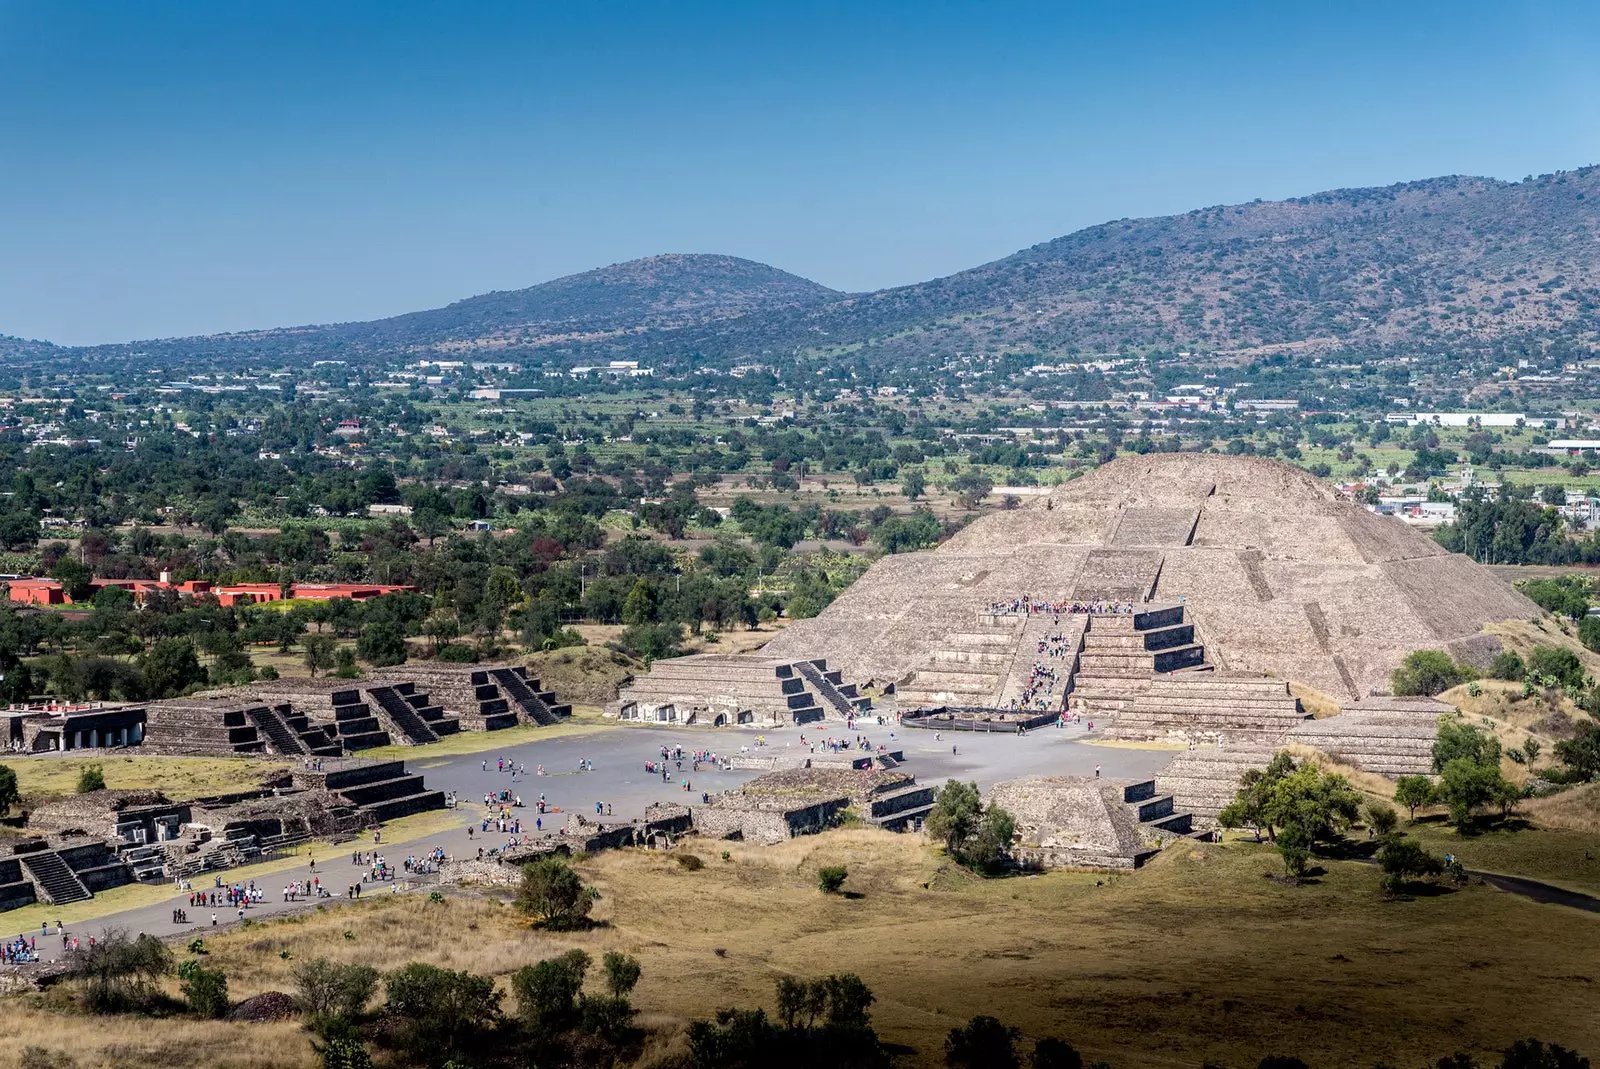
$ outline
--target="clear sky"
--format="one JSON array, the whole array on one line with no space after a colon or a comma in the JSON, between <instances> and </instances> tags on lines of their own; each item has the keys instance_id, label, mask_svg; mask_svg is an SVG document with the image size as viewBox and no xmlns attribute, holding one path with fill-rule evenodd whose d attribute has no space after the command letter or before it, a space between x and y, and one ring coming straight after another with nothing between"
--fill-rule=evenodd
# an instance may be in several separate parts
<instances>
[{"instance_id":1,"label":"clear sky","mask_svg":"<svg viewBox=\"0 0 1600 1069\"><path fill-rule=\"evenodd\" d=\"M1600 3L1205 3L704 2L420 3L163 3L0 0L0 333L84 343L380 317L659 252L722 252L757 259L844 290L872 289L944 275L1102 220L1461 172L1512 179L1600 161Z\"/></svg>"}]
</instances>

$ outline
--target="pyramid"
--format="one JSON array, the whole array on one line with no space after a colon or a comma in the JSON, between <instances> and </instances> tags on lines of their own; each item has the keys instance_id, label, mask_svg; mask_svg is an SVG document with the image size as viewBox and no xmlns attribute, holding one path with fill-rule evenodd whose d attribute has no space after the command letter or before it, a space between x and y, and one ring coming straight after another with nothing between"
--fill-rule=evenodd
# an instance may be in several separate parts
<instances>
[{"instance_id":1,"label":"pyramid","mask_svg":"<svg viewBox=\"0 0 1600 1069\"><path fill-rule=\"evenodd\" d=\"M816 619L795 622L762 650L763 656L825 658L849 680L899 684L927 663L948 634L963 631L990 605L1026 594L1049 600L1181 601L1216 668L1230 673L1271 675L1304 683L1345 702L1385 689L1394 668L1412 649L1478 650L1486 623L1538 615L1541 610L1488 570L1397 520L1373 514L1299 468L1263 458L1178 453L1122 457L1017 509L985 515L936 550L884 557Z\"/></svg>"}]
</instances>

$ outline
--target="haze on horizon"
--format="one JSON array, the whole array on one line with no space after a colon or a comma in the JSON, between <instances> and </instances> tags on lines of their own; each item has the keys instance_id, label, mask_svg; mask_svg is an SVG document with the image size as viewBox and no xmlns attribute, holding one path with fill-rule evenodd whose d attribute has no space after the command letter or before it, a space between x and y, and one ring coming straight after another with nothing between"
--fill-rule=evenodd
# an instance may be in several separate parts
<instances>
[{"instance_id":1,"label":"haze on horizon","mask_svg":"<svg viewBox=\"0 0 1600 1069\"><path fill-rule=\"evenodd\" d=\"M1600 9L1572 4L1369 4L1290 12L1262 3L1227 8L1012 5L807 4L759 12L728 3L447 7L421 4L274 5L273 10L0 1L0 143L6 147L0 174L0 333L80 344L382 317L661 252L718 252L755 259L842 290L868 290L941 276L1103 220L1459 173L1511 179L1600 161L1599 71Z\"/></svg>"}]
</instances>

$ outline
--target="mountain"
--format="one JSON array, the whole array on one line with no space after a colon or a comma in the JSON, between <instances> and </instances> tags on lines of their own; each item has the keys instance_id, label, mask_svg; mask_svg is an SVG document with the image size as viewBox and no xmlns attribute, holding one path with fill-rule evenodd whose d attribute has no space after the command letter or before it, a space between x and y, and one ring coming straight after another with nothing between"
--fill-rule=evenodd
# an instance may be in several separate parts
<instances>
[{"instance_id":1,"label":"mountain","mask_svg":"<svg viewBox=\"0 0 1600 1069\"><path fill-rule=\"evenodd\" d=\"M1272 350L1515 353L1527 348L1584 354L1600 342L1600 167L1516 181L1451 176L1376 188L1337 190L1294 199L1197 209L1181 215L1100 224L948 277L874 293L846 295L761 264L725 256L659 256L380 321L56 351L118 360L136 354L177 356L377 357L415 351L476 352L588 362L603 359L735 361L769 352L861 357L895 364L971 352L1104 353L1145 346L1223 352Z\"/></svg>"}]
</instances>

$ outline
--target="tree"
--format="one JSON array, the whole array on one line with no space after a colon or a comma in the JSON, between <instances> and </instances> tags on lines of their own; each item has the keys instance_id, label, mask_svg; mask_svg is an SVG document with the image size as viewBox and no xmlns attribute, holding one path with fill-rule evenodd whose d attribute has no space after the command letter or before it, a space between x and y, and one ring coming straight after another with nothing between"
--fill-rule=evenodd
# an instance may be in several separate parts
<instances>
[{"instance_id":1,"label":"tree","mask_svg":"<svg viewBox=\"0 0 1600 1069\"><path fill-rule=\"evenodd\" d=\"M1535 1039L1516 1040L1504 1053L1500 1069L1589 1069L1589 1058L1555 1044L1547 1044Z\"/></svg>"},{"instance_id":2,"label":"tree","mask_svg":"<svg viewBox=\"0 0 1600 1069\"><path fill-rule=\"evenodd\" d=\"M1554 746L1553 751L1556 759L1566 766L1573 778L1583 781L1588 781L1600 773L1600 725L1591 720L1576 725L1574 738L1558 741Z\"/></svg>"},{"instance_id":3,"label":"tree","mask_svg":"<svg viewBox=\"0 0 1600 1069\"><path fill-rule=\"evenodd\" d=\"M1383 883L1384 889L1391 893L1399 893L1411 879L1436 877L1443 872L1444 866L1442 861L1411 840L1395 837L1385 841L1378 851L1378 862L1384 874Z\"/></svg>"},{"instance_id":4,"label":"tree","mask_svg":"<svg viewBox=\"0 0 1600 1069\"><path fill-rule=\"evenodd\" d=\"M1391 684L1394 694L1402 696L1414 695L1433 696L1470 679L1474 674L1471 669L1457 664L1446 652L1434 650L1417 650L1407 655L1401 666L1392 673Z\"/></svg>"},{"instance_id":5,"label":"tree","mask_svg":"<svg viewBox=\"0 0 1600 1069\"><path fill-rule=\"evenodd\" d=\"M102 766L98 764L90 764L82 767L77 781L76 792L80 794L84 794L106 789L106 785Z\"/></svg>"},{"instance_id":6,"label":"tree","mask_svg":"<svg viewBox=\"0 0 1600 1069\"><path fill-rule=\"evenodd\" d=\"M1449 719L1441 719L1431 753L1432 762L1435 773L1441 773L1448 763L1457 758L1465 758L1475 763L1498 766L1500 755L1500 745L1497 739L1468 724Z\"/></svg>"},{"instance_id":7,"label":"tree","mask_svg":"<svg viewBox=\"0 0 1600 1069\"><path fill-rule=\"evenodd\" d=\"M651 623L657 619L657 603L654 589L647 580L641 578L636 580L625 601L622 612L622 619L625 624L636 625Z\"/></svg>"},{"instance_id":8,"label":"tree","mask_svg":"<svg viewBox=\"0 0 1600 1069\"><path fill-rule=\"evenodd\" d=\"M991 804L985 807L976 833L963 847L960 857L963 864L983 872L997 872L1002 868L1007 857L1015 834L1015 821L1009 812L998 805Z\"/></svg>"},{"instance_id":9,"label":"tree","mask_svg":"<svg viewBox=\"0 0 1600 1069\"><path fill-rule=\"evenodd\" d=\"M149 993L158 979L172 971L172 952L156 937L144 933L132 938L124 929L108 929L98 940L74 955L73 976L83 985L87 1007L97 1012L112 1012L122 1009Z\"/></svg>"},{"instance_id":10,"label":"tree","mask_svg":"<svg viewBox=\"0 0 1600 1069\"><path fill-rule=\"evenodd\" d=\"M1036 1041L1031 1057L1031 1069L1083 1069L1083 1060L1078 1051L1066 1042L1058 1038L1045 1036Z\"/></svg>"},{"instance_id":11,"label":"tree","mask_svg":"<svg viewBox=\"0 0 1600 1069\"><path fill-rule=\"evenodd\" d=\"M1240 776L1240 787L1233 800L1218 813L1218 822L1225 828L1249 827L1255 830L1257 841L1264 830L1271 839L1275 834L1275 829L1267 818L1267 803L1277 782L1294 770L1294 762L1290 753L1279 751L1264 769L1248 769Z\"/></svg>"},{"instance_id":12,"label":"tree","mask_svg":"<svg viewBox=\"0 0 1600 1069\"><path fill-rule=\"evenodd\" d=\"M589 913L598 894L593 888L584 885L580 876L568 863L559 857L546 856L523 867L523 876L517 899L517 906L524 913L534 917L545 927L554 930L572 930L587 927Z\"/></svg>"},{"instance_id":13,"label":"tree","mask_svg":"<svg viewBox=\"0 0 1600 1069\"><path fill-rule=\"evenodd\" d=\"M186 637L159 638L139 659L139 666L144 676L146 687L152 697L172 697L206 681L206 672L200 664L193 643Z\"/></svg>"},{"instance_id":14,"label":"tree","mask_svg":"<svg viewBox=\"0 0 1600 1069\"><path fill-rule=\"evenodd\" d=\"M296 965L291 971L297 990L297 999L303 1013L314 1023L337 1020L354 1021L360 1017L377 989L379 978L378 971L367 965L335 963L325 958L314 958Z\"/></svg>"},{"instance_id":15,"label":"tree","mask_svg":"<svg viewBox=\"0 0 1600 1069\"><path fill-rule=\"evenodd\" d=\"M93 572L84 564L69 557L62 557L52 569L51 576L62 584L63 591L67 599L74 603L82 603L90 601L93 594Z\"/></svg>"},{"instance_id":16,"label":"tree","mask_svg":"<svg viewBox=\"0 0 1600 1069\"><path fill-rule=\"evenodd\" d=\"M1466 757L1456 757L1444 766L1441 777L1441 795L1449 807L1451 820L1461 827L1471 826L1479 810L1502 797L1505 783L1497 766L1478 762Z\"/></svg>"},{"instance_id":17,"label":"tree","mask_svg":"<svg viewBox=\"0 0 1600 1069\"><path fill-rule=\"evenodd\" d=\"M908 499L914 501L924 494L926 487L926 477L921 469L913 468L906 468L902 474L901 489Z\"/></svg>"},{"instance_id":18,"label":"tree","mask_svg":"<svg viewBox=\"0 0 1600 1069\"><path fill-rule=\"evenodd\" d=\"M1513 681L1521 681L1526 674L1526 666L1522 658L1513 650L1502 650L1496 656L1491 665L1489 672L1490 678Z\"/></svg>"},{"instance_id":19,"label":"tree","mask_svg":"<svg viewBox=\"0 0 1600 1069\"><path fill-rule=\"evenodd\" d=\"M1416 810L1431 803L1435 796L1435 788L1433 782L1425 775L1407 775L1398 778L1395 785L1395 801L1399 804L1407 807L1409 811L1409 821L1414 824Z\"/></svg>"},{"instance_id":20,"label":"tree","mask_svg":"<svg viewBox=\"0 0 1600 1069\"><path fill-rule=\"evenodd\" d=\"M230 1006L227 979L223 969L206 969L196 960L191 959L183 962L178 968L177 972L180 979L180 988L192 1012L203 1018L220 1018L226 1014Z\"/></svg>"},{"instance_id":21,"label":"tree","mask_svg":"<svg viewBox=\"0 0 1600 1069\"><path fill-rule=\"evenodd\" d=\"M824 866L818 870L818 886L821 891L832 894L839 893L848 875L848 869L843 866Z\"/></svg>"},{"instance_id":22,"label":"tree","mask_svg":"<svg viewBox=\"0 0 1600 1069\"><path fill-rule=\"evenodd\" d=\"M1398 821L1397 814L1393 807L1381 802L1374 801L1367 804L1364 808L1364 813L1367 824L1372 831L1381 838L1386 838L1395 831Z\"/></svg>"},{"instance_id":23,"label":"tree","mask_svg":"<svg viewBox=\"0 0 1600 1069\"><path fill-rule=\"evenodd\" d=\"M591 962L590 956L582 950L572 950L556 958L546 959L515 971L511 981L518 1005L518 1013L529 1030L547 1035L564 1031L573 1026L579 1018L579 999L586 974Z\"/></svg>"},{"instance_id":24,"label":"tree","mask_svg":"<svg viewBox=\"0 0 1600 1069\"><path fill-rule=\"evenodd\" d=\"M925 825L928 832L935 839L942 840L948 852L954 857L976 830L982 809L981 796L975 783L963 783L954 779L948 781L936 797L934 806L926 818Z\"/></svg>"},{"instance_id":25,"label":"tree","mask_svg":"<svg viewBox=\"0 0 1600 1069\"><path fill-rule=\"evenodd\" d=\"M602 960L602 968L605 973L607 989L614 999L625 999L637 985L643 969L637 959L629 955L616 951L610 951L605 954Z\"/></svg>"},{"instance_id":26,"label":"tree","mask_svg":"<svg viewBox=\"0 0 1600 1069\"><path fill-rule=\"evenodd\" d=\"M949 487L954 492L959 503L968 510L975 509L980 502L993 491L993 481L980 470L970 470L950 481Z\"/></svg>"},{"instance_id":27,"label":"tree","mask_svg":"<svg viewBox=\"0 0 1600 1069\"><path fill-rule=\"evenodd\" d=\"M983 1014L971 1018L966 1025L953 1028L947 1035L945 1046L945 1062L953 1069L1019 1069L1020 1064L1015 1045L1021 1034L1017 1028L1004 1026L998 1019Z\"/></svg>"},{"instance_id":28,"label":"tree","mask_svg":"<svg viewBox=\"0 0 1600 1069\"><path fill-rule=\"evenodd\" d=\"M1583 646L1593 652L1600 652L1600 616L1587 616L1579 623L1578 637Z\"/></svg>"},{"instance_id":29,"label":"tree","mask_svg":"<svg viewBox=\"0 0 1600 1069\"><path fill-rule=\"evenodd\" d=\"M302 641L303 661L314 679L319 670L325 670L335 665L336 639L331 635L320 633L306 636Z\"/></svg>"},{"instance_id":30,"label":"tree","mask_svg":"<svg viewBox=\"0 0 1600 1069\"><path fill-rule=\"evenodd\" d=\"M1543 685L1553 685L1558 687L1581 686L1585 675L1583 664L1574 652L1562 647L1536 646L1528 659L1527 676Z\"/></svg>"},{"instance_id":31,"label":"tree","mask_svg":"<svg viewBox=\"0 0 1600 1069\"><path fill-rule=\"evenodd\" d=\"M17 777L15 771L5 765L0 765L0 817L8 816L12 807L20 803L20 795Z\"/></svg>"},{"instance_id":32,"label":"tree","mask_svg":"<svg viewBox=\"0 0 1600 1069\"><path fill-rule=\"evenodd\" d=\"M399 626L393 623L383 622L364 627L358 637L356 650L361 658L375 667L387 667L405 663L407 659L407 649L403 634Z\"/></svg>"},{"instance_id":33,"label":"tree","mask_svg":"<svg viewBox=\"0 0 1600 1069\"><path fill-rule=\"evenodd\" d=\"M355 651L348 647L338 647L335 656L335 670L333 674L338 678L349 679L359 678L360 672L357 664Z\"/></svg>"},{"instance_id":34,"label":"tree","mask_svg":"<svg viewBox=\"0 0 1600 1069\"><path fill-rule=\"evenodd\" d=\"M1294 824L1288 824L1277 831L1274 841L1284 863L1286 875L1297 879L1305 875L1311 856L1313 837L1303 828Z\"/></svg>"},{"instance_id":35,"label":"tree","mask_svg":"<svg viewBox=\"0 0 1600 1069\"><path fill-rule=\"evenodd\" d=\"M466 971L453 971L424 963L412 963L389 973L385 979L387 1014L404 1021L409 1035L402 1045L403 1049L419 1050L432 1048L451 1053L461 1039L492 1024L499 1015L501 996L491 977L475 975Z\"/></svg>"}]
</instances>

